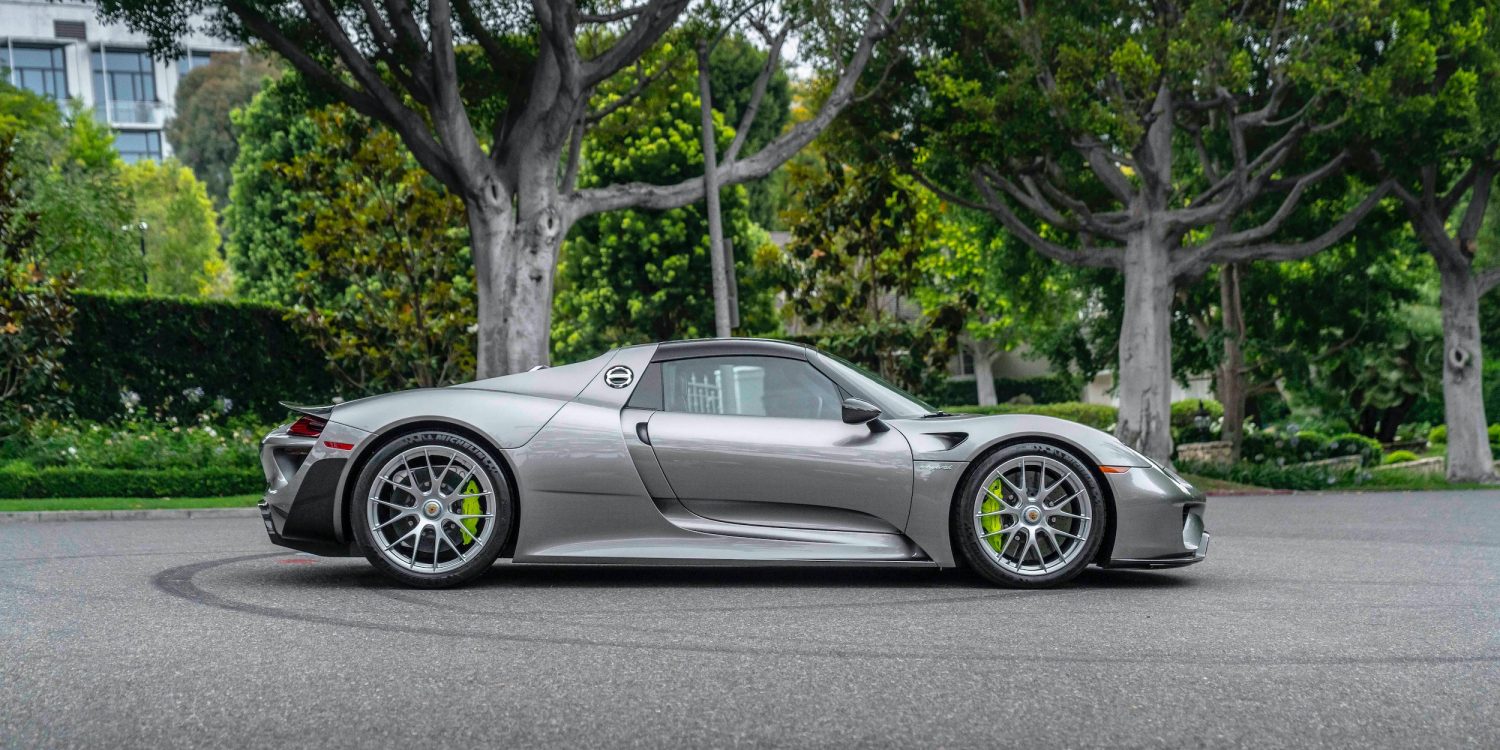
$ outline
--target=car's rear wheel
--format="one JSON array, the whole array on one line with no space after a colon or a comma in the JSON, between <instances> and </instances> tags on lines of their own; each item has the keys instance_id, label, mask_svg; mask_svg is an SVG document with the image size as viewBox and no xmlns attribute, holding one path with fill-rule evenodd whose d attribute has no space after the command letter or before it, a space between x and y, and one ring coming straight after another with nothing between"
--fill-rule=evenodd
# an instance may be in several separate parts
<instances>
[{"instance_id":1,"label":"car's rear wheel","mask_svg":"<svg viewBox=\"0 0 1500 750\"><path fill-rule=\"evenodd\" d=\"M1103 537L1106 510L1100 486L1086 465L1069 451L1043 442L1010 445L985 457L966 480L955 503L951 531L965 560L977 571L994 582L1014 587L1042 587L1060 584L1077 576L1094 558Z\"/></svg>"},{"instance_id":2,"label":"car's rear wheel","mask_svg":"<svg viewBox=\"0 0 1500 750\"><path fill-rule=\"evenodd\" d=\"M368 560L381 571L405 584L427 588L452 586L468 581L488 569L498 556L510 530L513 505L509 487L495 458L468 438L444 431L423 431L401 436L382 447L365 463L355 490L352 519L355 532Z\"/></svg>"}]
</instances>

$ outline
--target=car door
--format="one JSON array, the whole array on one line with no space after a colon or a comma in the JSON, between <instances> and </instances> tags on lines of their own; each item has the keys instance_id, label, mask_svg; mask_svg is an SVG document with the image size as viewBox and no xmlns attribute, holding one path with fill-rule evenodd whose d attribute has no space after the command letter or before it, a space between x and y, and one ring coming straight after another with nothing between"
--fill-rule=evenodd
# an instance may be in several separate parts
<instances>
[{"instance_id":1,"label":"car door","mask_svg":"<svg viewBox=\"0 0 1500 750\"><path fill-rule=\"evenodd\" d=\"M803 358L743 355L700 357L653 363L648 381L660 377L662 401L647 423L648 440L674 494L689 511L718 520L771 526L893 532L905 527L912 495L912 453L903 435L880 424L845 424L841 418L842 390Z\"/></svg>"}]
</instances>

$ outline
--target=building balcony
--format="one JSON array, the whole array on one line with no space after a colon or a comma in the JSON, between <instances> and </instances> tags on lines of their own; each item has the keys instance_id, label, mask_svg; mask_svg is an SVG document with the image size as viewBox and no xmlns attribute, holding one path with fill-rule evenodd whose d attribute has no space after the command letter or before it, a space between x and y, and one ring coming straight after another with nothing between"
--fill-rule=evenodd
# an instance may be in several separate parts
<instances>
[{"instance_id":1,"label":"building balcony","mask_svg":"<svg viewBox=\"0 0 1500 750\"><path fill-rule=\"evenodd\" d=\"M114 126L138 126L163 127L169 115L168 107L164 103L149 101L106 101L95 106L95 115L98 122Z\"/></svg>"}]
</instances>

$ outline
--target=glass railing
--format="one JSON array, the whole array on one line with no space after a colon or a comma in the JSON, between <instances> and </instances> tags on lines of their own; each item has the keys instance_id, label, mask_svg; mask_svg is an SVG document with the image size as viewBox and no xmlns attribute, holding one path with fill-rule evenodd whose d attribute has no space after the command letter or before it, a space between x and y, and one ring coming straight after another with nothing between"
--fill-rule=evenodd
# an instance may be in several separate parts
<instances>
[{"instance_id":1,"label":"glass railing","mask_svg":"<svg viewBox=\"0 0 1500 750\"><path fill-rule=\"evenodd\" d=\"M96 121L113 125L123 124L132 125L161 125L165 120L166 106L159 102L137 101L110 101L95 105Z\"/></svg>"}]
</instances>

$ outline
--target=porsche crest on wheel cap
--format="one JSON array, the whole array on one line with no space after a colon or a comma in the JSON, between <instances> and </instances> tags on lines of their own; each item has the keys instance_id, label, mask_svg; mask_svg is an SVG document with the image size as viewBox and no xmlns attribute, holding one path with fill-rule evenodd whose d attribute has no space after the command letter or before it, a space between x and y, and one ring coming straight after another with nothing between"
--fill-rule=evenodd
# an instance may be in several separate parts
<instances>
[{"instance_id":1,"label":"porsche crest on wheel cap","mask_svg":"<svg viewBox=\"0 0 1500 750\"><path fill-rule=\"evenodd\" d=\"M606 384L613 388L623 388L629 385L633 382L633 371L628 367L622 365L612 367L607 370L604 377Z\"/></svg>"}]
</instances>

